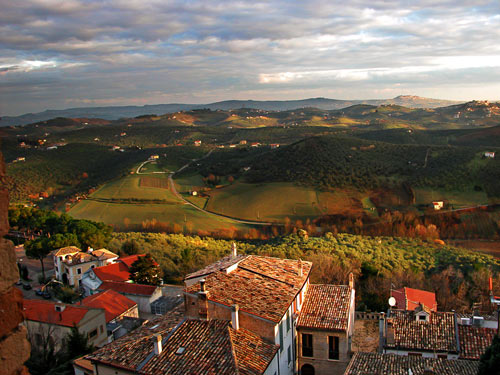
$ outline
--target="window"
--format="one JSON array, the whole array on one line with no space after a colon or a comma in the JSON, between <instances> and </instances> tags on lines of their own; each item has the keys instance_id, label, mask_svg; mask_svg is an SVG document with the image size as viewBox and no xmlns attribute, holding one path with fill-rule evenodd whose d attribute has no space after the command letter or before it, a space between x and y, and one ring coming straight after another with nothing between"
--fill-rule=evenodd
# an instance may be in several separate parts
<instances>
[{"instance_id":1,"label":"window","mask_svg":"<svg viewBox=\"0 0 500 375\"><path fill-rule=\"evenodd\" d=\"M312 334L302 334L302 356L307 357L313 357L313 345Z\"/></svg>"},{"instance_id":2,"label":"window","mask_svg":"<svg viewBox=\"0 0 500 375\"><path fill-rule=\"evenodd\" d=\"M97 329L92 330L91 333L90 331L88 335L89 339L92 339L97 336Z\"/></svg>"},{"instance_id":3,"label":"window","mask_svg":"<svg viewBox=\"0 0 500 375\"><path fill-rule=\"evenodd\" d=\"M422 353L415 353L409 352L408 355L409 356L422 357Z\"/></svg>"},{"instance_id":4,"label":"window","mask_svg":"<svg viewBox=\"0 0 500 375\"><path fill-rule=\"evenodd\" d=\"M291 326L290 322L291 318L291 315L288 311L286 316L287 326L287 333L290 330Z\"/></svg>"},{"instance_id":5,"label":"window","mask_svg":"<svg viewBox=\"0 0 500 375\"><path fill-rule=\"evenodd\" d=\"M91 265L91 269L95 268L95 265Z\"/></svg>"},{"instance_id":6,"label":"window","mask_svg":"<svg viewBox=\"0 0 500 375\"><path fill-rule=\"evenodd\" d=\"M284 342L283 333L282 322L280 322L279 327L279 334L280 348L280 352L284 351L283 350L283 340Z\"/></svg>"},{"instance_id":7,"label":"window","mask_svg":"<svg viewBox=\"0 0 500 375\"><path fill-rule=\"evenodd\" d=\"M100 332L102 335L103 331L103 325L100 325Z\"/></svg>"},{"instance_id":8,"label":"window","mask_svg":"<svg viewBox=\"0 0 500 375\"><path fill-rule=\"evenodd\" d=\"M291 347L289 345L287 349L287 350L288 363L289 367L292 361L291 351Z\"/></svg>"},{"instance_id":9,"label":"window","mask_svg":"<svg viewBox=\"0 0 500 375\"><path fill-rule=\"evenodd\" d=\"M339 337L335 336L328 336L328 346L329 350L328 355L328 359L334 360L338 360L339 358Z\"/></svg>"},{"instance_id":10,"label":"window","mask_svg":"<svg viewBox=\"0 0 500 375\"><path fill-rule=\"evenodd\" d=\"M440 359L447 359L447 354L438 354L437 358L438 357Z\"/></svg>"},{"instance_id":11,"label":"window","mask_svg":"<svg viewBox=\"0 0 500 375\"><path fill-rule=\"evenodd\" d=\"M81 274L82 272L81 268L77 268L77 274Z\"/></svg>"}]
</instances>

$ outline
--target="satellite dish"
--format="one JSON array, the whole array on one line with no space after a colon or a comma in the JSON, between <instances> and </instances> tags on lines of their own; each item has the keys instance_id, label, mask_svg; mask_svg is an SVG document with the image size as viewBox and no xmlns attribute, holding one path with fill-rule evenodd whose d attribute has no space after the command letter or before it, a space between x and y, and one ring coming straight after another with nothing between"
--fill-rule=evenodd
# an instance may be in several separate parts
<instances>
[{"instance_id":1,"label":"satellite dish","mask_svg":"<svg viewBox=\"0 0 500 375\"><path fill-rule=\"evenodd\" d=\"M389 305L392 307L394 307L396 304L396 300L395 298L391 296L388 301Z\"/></svg>"}]
</instances>

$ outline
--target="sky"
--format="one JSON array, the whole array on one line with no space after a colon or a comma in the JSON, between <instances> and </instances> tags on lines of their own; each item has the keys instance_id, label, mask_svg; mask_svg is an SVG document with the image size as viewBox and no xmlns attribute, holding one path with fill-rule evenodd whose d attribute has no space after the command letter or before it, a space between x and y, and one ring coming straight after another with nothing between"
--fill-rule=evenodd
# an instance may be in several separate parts
<instances>
[{"instance_id":1,"label":"sky","mask_svg":"<svg viewBox=\"0 0 500 375\"><path fill-rule=\"evenodd\" d=\"M211 1L137 0L2 0L0 11L0 116L76 107L173 103L205 103L233 99L280 100L326 97L336 99L374 99L408 95L457 100L500 100L500 2L481 0L341 0Z\"/></svg>"}]
</instances>

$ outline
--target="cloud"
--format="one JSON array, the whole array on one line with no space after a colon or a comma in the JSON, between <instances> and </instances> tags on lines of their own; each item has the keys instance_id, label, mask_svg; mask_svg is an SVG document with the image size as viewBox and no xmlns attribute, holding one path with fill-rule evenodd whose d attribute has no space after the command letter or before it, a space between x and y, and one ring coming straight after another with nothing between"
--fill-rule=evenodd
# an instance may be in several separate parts
<instances>
[{"instance_id":1,"label":"cloud","mask_svg":"<svg viewBox=\"0 0 500 375\"><path fill-rule=\"evenodd\" d=\"M86 102L123 104L150 101L207 101L239 97L259 99L301 97L307 93L314 96L336 95L340 98L398 94L398 88L415 94L436 93L449 97L457 93L456 89L445 91L461 82L476 96L483 86L483 96L495 99L500 53L500 3L486 0L424 0L417 2L390 0L331 0L293 1L286 0L221 2L216 0L173 1L153 0L3 0L0 16L0 112L11 114L66 106L69 102L82 104ZM19 91L19 96L11 95L13 88ZM40 100L41 89L45 100Z\"/></svg>"}]
</instances>

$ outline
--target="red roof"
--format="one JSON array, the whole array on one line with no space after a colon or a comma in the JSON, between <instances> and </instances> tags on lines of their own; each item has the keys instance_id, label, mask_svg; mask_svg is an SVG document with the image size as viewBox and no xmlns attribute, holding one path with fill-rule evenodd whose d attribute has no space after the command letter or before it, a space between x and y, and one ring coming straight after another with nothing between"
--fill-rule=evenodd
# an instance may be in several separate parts
<instances>
[{"instance_id":1,"label":"red roof","mask_svg":"<svg viewBox=\"0 0 500 375\"><path fill-rule=\"evenodd\" d=\"M100 308L105 310L105 317L107 323L123 314L133 307L137 305L135 302L124 296L112 290L106 290L106 291L95 294L87 297L82 300L82 304L89 307L96 308Z\"/></svg>"},{"instance_id":2,"label":"red roof","mask_svg":"<svg viewBox=\"0 0 500 375\"><path fill-rule=\"evenodd\" d=\"M94 268L93 271L96 275L101 281L109 280L114 281L128 281L130 276L129 267L125 263L117 262L118 263L113 263L105 266Z\"/></svg>"},{"instance_id":3,"label":"red roof","mask_svg":"<svg viewBox=\"0 0 500 375\"><path fill-rule=\"evenodd\" d=\"M26 320L36 321L51 324L69 327L72 327L79 324L90 309L89 307L83 306L67 305L48 301L23 299L23 310ZM56 311L56 305L63 307L63 311Z\"/></svg>"},{"instance_id":4,"label":"red roof","mask_svg":"<svg viewBox=\"0 0 500 375\"><path fill-rule=\"evenodd\" d=\"M427 307L432 311L437 311L437 305L435 293L422 290L404 287L400 289L394 290L391 291L391 296L396 299L396 306L395 308L403 310L415 310L421 303Z\"/></svg>"},{"instance_id":5,"label":"red roof","mask_svg":"<svg viewBox=\"0 0 500 375\"><path fill-rule=\"evenodd\" d=\"M126 294L142 295L146 296L150 296L154 293L157 288L157 286L130 283L117 281L103 281L101 285L97 288L100 290L112 290L119 293Z\"/></svg>"},{"instance_id":6,"label":"red roof","mask_svg":"<svg viewBox=\"0 0 500 375\"><path fill-rule=\"evenodd\" d=\"M133 255L117 259L120 261L126 264L129 269L135 261L136 261L141 257L145 256L145 254L140 254L136 255ZM155 261L153 261L156 266L158 266L158 262L157 264Z\"/></svg>"}]
</instances>

